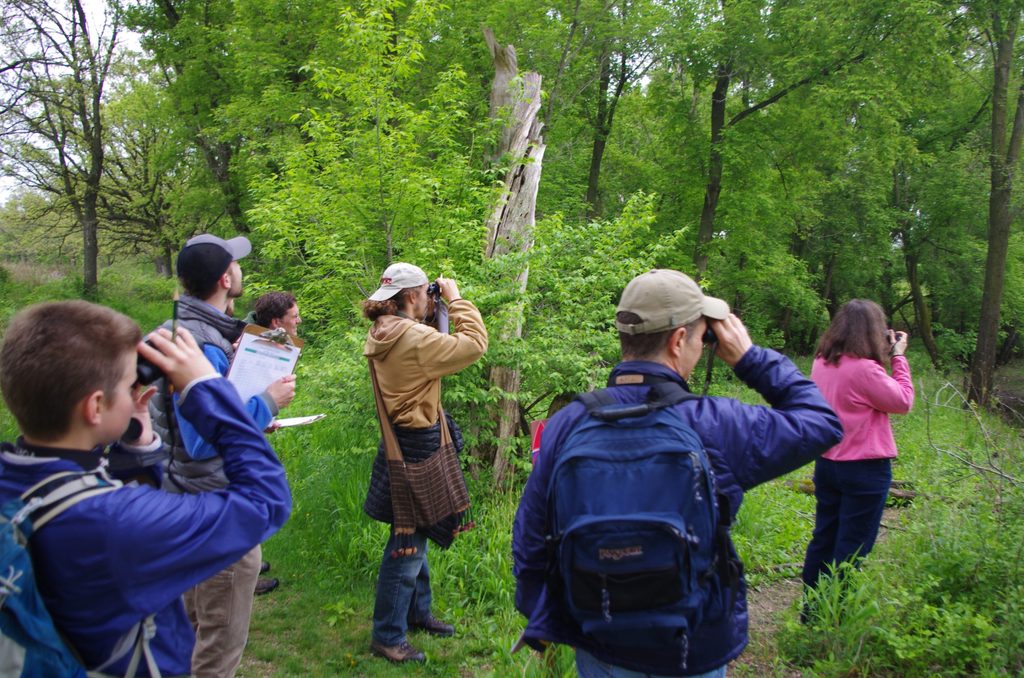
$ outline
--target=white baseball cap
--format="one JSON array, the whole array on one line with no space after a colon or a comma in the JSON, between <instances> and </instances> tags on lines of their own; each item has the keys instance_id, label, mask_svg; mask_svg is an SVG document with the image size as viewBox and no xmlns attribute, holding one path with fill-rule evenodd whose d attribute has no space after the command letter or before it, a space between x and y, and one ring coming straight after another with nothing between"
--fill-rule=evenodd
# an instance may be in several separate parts
<instances>
[{"instance_id":1,"label":"white baseball cap","mask_svg":"<svg viewBox=\"0 0 1024 678\"><path fill-rule=\"evenodd\" d=\"M423 270L416 266L408 263L396 262L385 269L380 279L380 287L367 298L372 301L383 301L391 298L402 289L418 287L428 283L428 279Z\"/></svg>"}]
</instances>

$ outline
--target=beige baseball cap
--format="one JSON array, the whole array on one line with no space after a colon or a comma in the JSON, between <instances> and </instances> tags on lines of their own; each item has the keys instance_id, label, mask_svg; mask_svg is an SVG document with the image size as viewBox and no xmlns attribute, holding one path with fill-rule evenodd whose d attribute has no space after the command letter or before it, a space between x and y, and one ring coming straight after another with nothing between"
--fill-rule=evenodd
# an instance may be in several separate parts
<instances>
[{"instance_id":1,"label":"beige baseball cap","mask_svg":"<svg viewBox=\"0 0 1024 678\"><path fill-rule=\"evenodd\" d=\"M396 262L385 269L380 280L380 287L368 299L372 301L383 301L391 298L401 290L427 284L428 279L423 270L416 266L408 263Z\"/></svg>"},{"instance_id":2,"label":"beige baseball cap","mask_svg":"<svg viewBox=\"0 0 1024 678\"><path fill-rule=\"evenodd\" d=\"M701 316L719 320L726 318L730 312L728 304L723 300L705 295L695 281L681 272L667 269L654 269L632 279L624 290L617 308L617 312L630 312L640 317L640 322L627 324L616 321L618 331L635 335L656 333L688 324Z\"/></svg>"}]
</instances>

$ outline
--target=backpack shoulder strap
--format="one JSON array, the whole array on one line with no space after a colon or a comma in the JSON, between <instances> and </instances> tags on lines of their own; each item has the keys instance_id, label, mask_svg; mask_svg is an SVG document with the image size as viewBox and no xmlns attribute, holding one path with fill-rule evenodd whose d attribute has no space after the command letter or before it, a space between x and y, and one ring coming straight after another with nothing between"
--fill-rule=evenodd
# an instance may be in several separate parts
<instances>
[{"instance_id":1,"label":"backpack shoulder strap","mask_svg":"<svg viewBox=\"0 0 1024 678\"><path fill-rule=\"evenodd\" d=\"M63 472L52 475L25 491L21 497L27 509L33 533L71 507L88 498L116 490L124 485L121 481L111 478L104 469L93 472ZM130 650L134 649L125 676L136 676L144 658L150 677L159 678L160 672L149 643L156 633L155 614L148 616L125 635L131 642L119 651L117 647L111 657L93 672L89 672L89 676L103 676L101 672L123 656Z\"/></svg>"},{"instance_id":2,"label":"backpack shoulder strap","mask_svg":"<svg viewBox=\"0 0 1024 678\"><path fill-rule=\"evenodd\" d=\"M577 398L585 407L588 413L592 413L597 409L609 405L614 405L617 401L608 393L607 389L600 389L579 394Z\"/></svg>"},{"instance_id":3,"label":"backpack shoulder strap","mask_svg":"<svg viewBox=\"0 0 1024 678\"><path fill-rule=\"evenodd\" d=\"M121 482L111 478L104 471L83 473L61 472L50 476L20 495L26 505L31 522L33 533L65 511L85 499L115 490L122 486Z\"/></svg>"},{"instance_id":4,"label":"backpack shoulder strap","mask_svg":"<svg viewBox=\"0 0 1024 678\"><path fill-rule=\"evenodd\" d=\"M701 398L699 396L692 393L678 383L673 381L667 381L656 383L652 385L648 394L648 403L651 409L659 409L675 405L688 400Z\"/></svg>"},{"instance_id":5,"label":"backpack shoulder strap","mask_svg":"<svg viewBox=\"0 0 1024 678\"><path fill-rule=\"evenodd\" d=\"M695 399L700 397L690 392L680 384L674 381L659 377L654 377L645 382L650 384L647 400L637 403L620 403L605 389L580 394L576 397L586 408L587 414L604 421L612 421L624 418L643 416L657 410L677 404L686 400Z\"/></svg>"}]
</instances>

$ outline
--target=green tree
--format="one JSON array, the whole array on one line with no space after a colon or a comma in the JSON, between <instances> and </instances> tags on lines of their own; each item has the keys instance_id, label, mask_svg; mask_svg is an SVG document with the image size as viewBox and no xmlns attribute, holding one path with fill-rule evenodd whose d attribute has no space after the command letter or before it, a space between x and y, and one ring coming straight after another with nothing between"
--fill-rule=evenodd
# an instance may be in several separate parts
<instances>
[{"instance_id":1,"label":"green tree","mask_svg":"<svg viewBox=\"0 0 1024 678\"><path fill-rule=\"evenodd\" d=\"M1012 203L1015 175L1024 138L1024 86L1018 85L1017 96L1010 100L1015 72L1019 67L1018 31L1024 6L1018 2L982 2L972 6L991 51L993 73L991 102L990 183L988 225L988 244L980 318L976 344L972 360L968 393L970 398L983 405L989 403L999 337L1000 321L1010 237L1010 227L1013 220Z\"/></svg>"},{"instance_id":2,"label":"green tree","mask_svg":"<svg viewBox=\"0 0 1024 678\"><path fill-rule=\"evenodd\" d=\"M116 9L107 9L102 27L96 31L81 0L52 4L27 0L4 3L0 40L0 121L0 152L5 172L17 176L21 183L50 196L49 206L56 210L70 210L82 238L84 296L96 298L99 243L99 201L105 158L105 127L102 110L116 54L122 17Z\"/></svg>"}]
</instances>

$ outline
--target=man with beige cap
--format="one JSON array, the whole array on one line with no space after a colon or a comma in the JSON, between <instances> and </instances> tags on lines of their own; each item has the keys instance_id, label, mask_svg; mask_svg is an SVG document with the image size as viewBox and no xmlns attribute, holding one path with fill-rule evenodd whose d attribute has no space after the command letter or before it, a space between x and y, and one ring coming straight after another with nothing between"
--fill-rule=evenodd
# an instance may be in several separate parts
<instances>
[{"instance_id":1,"label":"man with beige cap","mask_svg":"<svg viewBox=\"0 0 1024 678\"><path fill-rule=\"evenodd\" d=\"M514 572L517 580L516 607L528 620L522 641L539 650L553 642L574 646L580 676L682 675L720 677L747 644L747 609L742 567L727 531L739 508L745 491L808 463L842 439L841 424L816 387L781 353L753 345L745 327L722 300L706 296L689 276L673 270L652 270L633 279L625 288L615 315L623 360L612 371L601 397L623 412L643 409L645 403L656 406L662 421L674 414L696 435L708 458L717 502L714 564L697 576L699 613L692 624L680 622L678 638L654 647L598 640L583 631L569 604L580 592L565 590L553 512L559 485L551 482L560 457L577 448L565 444L581 426L593 424L595 418L579 398L556 414L544 430L537 462L525 487L513 528ZM709 328L717 339L716 355L733 369L737 378L758 392L771 407L748 405L726 397L699 397L689 393L687 382L703 352L703 341ZM609 591L644 599L644 581L607 576L597 587L604 598L600 608L608 621L623 610L622 598L609 600ZM603 452L621 469L625 493L634 464L651 463L628 450ZM642 554L631 542L599 553L616 561ZM680 494L692 493L699 502L699 491L680 485ZM678 395L666 406L662 392ZM695 540L689 529L683 537Z\"/></svg>"}]
</instances>

